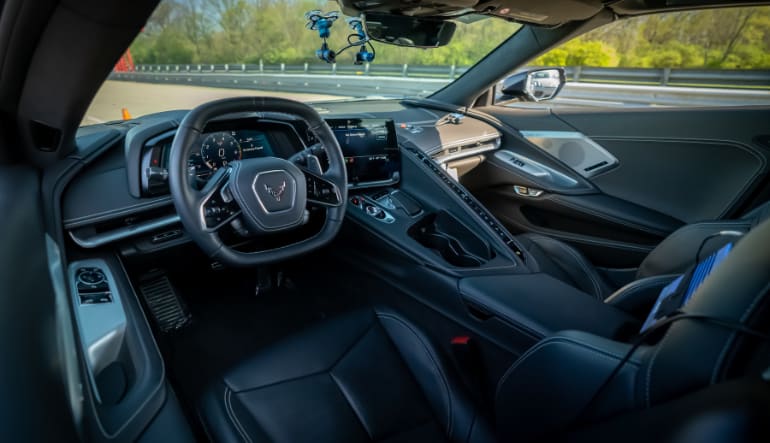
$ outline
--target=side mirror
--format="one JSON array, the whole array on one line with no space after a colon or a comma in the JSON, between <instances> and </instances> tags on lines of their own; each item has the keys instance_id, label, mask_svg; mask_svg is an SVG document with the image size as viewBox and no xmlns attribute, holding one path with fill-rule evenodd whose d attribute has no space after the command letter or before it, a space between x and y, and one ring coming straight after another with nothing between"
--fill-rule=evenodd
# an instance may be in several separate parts
<instances>
[{"instance_id":1,"label":"side mirror","mask_svg":"<svg viewBox=\"0 0 770 443\"><path fill-rule=\"evenodd\" d=\"M508 77L502 81L499 88L500 94L495 102L502 102L514 100L537 102L551 99L555 97L562 88L566 82L565 70L562 68L549 68L526 71L514 74Z\"/></svg>"}]
</instances>

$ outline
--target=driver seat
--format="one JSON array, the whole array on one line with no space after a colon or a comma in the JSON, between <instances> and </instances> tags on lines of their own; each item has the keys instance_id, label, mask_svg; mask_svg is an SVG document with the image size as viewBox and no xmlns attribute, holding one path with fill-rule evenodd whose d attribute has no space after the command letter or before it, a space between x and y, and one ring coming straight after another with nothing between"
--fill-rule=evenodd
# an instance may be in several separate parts
<instances>
[{"instance_id":1,"label":"driver seat","mask_svg":"<svg viewBox=\"0 0 770 443\"><path fill-rule=\"evenodd\" d=\"M372 441L395 442L489 442L494 440L490 429L465 393L457 375L422 333L411 323L396 313L381 310L352 312L311 328L272 346L232 370L207 391L200 407L200 414L210 438L219 442L367 442Z\"/></svg>"}]
</instances>

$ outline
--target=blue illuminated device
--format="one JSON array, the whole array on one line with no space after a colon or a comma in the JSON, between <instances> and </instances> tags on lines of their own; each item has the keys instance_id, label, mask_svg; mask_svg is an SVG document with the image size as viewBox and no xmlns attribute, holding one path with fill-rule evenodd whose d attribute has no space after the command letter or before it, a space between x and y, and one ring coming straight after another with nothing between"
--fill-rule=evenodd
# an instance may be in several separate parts
<instances>
[{"instance_id":1,"label":"blue illuminated device","mask_svg":"<svg viewBox=\"0 0 770 443\"><path fill-rule=\"evenodd\" d=\"M707 278L729 254L733 247L733 243L729 243L696 265L693 270L677 278L668 285L662 289L655 304L642 327L640 332L644 332L661 319L674 313L686 305L695 292Z\"/></svg>"},{"instance_id":2,"label":"blue illuminated device","mask_svg":"<svg viewBox=\"0 0 770 443\"><path fill-rule=\"evenodd\" d=\"M347 23L354 32L347 37L348 45L335 52L329 48L327 40L330 37L333 24L339 17L339 12L336 11L325 13L319 10L313 10L306 13L304 18L308 20L306 25L307 29L317 31L322 41L321 48L315 52L318 58L328 63L335 63L337 56L346 50L353 47L359 47L359 51L355 55L354 60L354 64L359 65L365 63L372 62L375 57L375 51L365 30L361 19L356 17L346 19Z\"/></svg>"}]
</instances>

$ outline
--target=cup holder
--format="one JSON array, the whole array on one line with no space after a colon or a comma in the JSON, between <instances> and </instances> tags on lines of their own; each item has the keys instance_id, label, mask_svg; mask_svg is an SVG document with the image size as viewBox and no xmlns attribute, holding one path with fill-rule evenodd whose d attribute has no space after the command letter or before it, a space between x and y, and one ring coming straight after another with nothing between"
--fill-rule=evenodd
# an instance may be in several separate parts
<instances>
[{"instance_id":1,"label":"cup holder","mask_svg":"<svg viewBox=\"0 0 770 443\"><path fill-rule=\"evenodd\" d=\"M408 232L410 236L423 246L434 251L448 263L457 267L480 267L495 256L488 245L451 215L443 211L434 214L430 214L411 227Z\"/></svg>"}]
</instances>

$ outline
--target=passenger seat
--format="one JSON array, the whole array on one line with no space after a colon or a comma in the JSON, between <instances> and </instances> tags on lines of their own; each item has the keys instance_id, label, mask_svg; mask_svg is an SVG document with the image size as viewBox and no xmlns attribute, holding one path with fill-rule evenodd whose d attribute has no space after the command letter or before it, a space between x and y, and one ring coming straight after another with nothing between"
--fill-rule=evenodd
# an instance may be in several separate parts
<instances>
[{"instance_id":1,"label":"passenger seat","mask_svg":"<svg viewBox=\"0 0 770 443\"><path fill-rule=\"evenodd\" d=\"M696 255L702 258L707 256L738 236L744 234L766 219L770 219L770 202L766 202L738 219L730 220L708 221L686 225L672 233L647 255L639 267L633 282L619 289L601 275L590 261L575 248L559 240L539 234L527 233L519 235L517 239L533 259L528 262L535 272L546 273L603 301L617 305L627 311L647 311L646 303L651 295L656 296L660 289L677 276L683 273L697 261Z\"/></svg>"}]
</instances>

